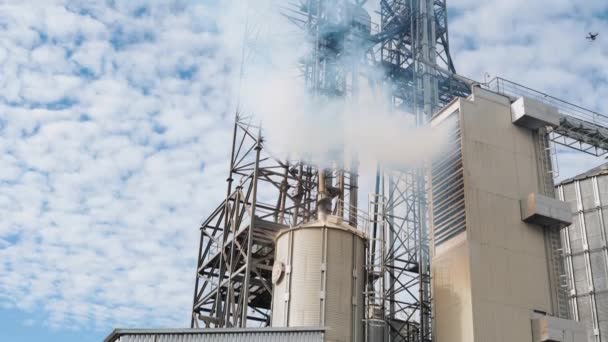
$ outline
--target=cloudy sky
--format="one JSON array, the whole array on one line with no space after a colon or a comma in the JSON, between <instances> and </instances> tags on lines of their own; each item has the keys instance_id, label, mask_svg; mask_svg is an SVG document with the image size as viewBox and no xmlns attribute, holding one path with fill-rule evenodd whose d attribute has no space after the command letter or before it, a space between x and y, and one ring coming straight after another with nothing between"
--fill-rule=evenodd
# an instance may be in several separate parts
<instances>
[{"instance_id":1,"label":"cloudy sky","mask_svg":"<svg viewBox=\"0 0 608 342\"><path fill-rule=\"evenodd\" d=\"M28 341L38 338L53 341L98 341L114 327L187 327L193 284L199 222L222 199L234 103L232 82L239 63L234 57L235 37L228 30L235 17L221 18L220 1L205 0L103 1L67 0L0 1L0 337L11 336L13 341ZM608 114L608 30L608 3L604 0L453 0L449 1L451 46L457 69L462 75L481 80L487 74L510 79ZM561 177L567 177L603 161L568 152L560 157ZM588 31L601 32L594 44L584 39Z\"/></svg>"}]
</instances>

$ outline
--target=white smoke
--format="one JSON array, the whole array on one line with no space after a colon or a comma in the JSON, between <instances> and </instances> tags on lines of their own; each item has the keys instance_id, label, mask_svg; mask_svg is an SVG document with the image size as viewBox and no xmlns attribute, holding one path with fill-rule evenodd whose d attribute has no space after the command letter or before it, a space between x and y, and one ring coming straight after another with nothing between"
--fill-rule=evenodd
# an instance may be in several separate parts
<instances>
[{"instance_id":1,"label":"white smoke","mask_svg":"<svg viewBox=\"0 0 608 342\"><path fill-rule=\"evenodd\" d=\"M373 88L361 78L359 94L355 100L336 99L329 101L325 99L314 99L307 90L298 65L309 52L311 45L306 34L280 13L283 2L268 0L256 1L231 7L223 21L225 27L231 28L231 32L225 32L227 41L232 42L235 54L244 53L243 78L236 82L240 84L240 109L244 114L253 115L262 125L267 147L279 156L289 156L293 158L304 158L320 165L341 161L348 165L350 157L355 155L364 168L370 168L377 163L395 167L415 167L440 152L446 142L446 132L428 127L416 129L414 115L391 111L386 89ZM241 50L243 40L245 49Z\"/></svg>"},{"instance_id":2,"label":"white smoke","mask_svg":"<svg viewBox=\"0 0 608 342\"><path fill-rule=\"evenodd\" d=\"M361 98L356 102L337 101L313 101L298 80L271 77L257 84L257 89L249 89L245 102L245 108L250 108L261 120L267 142L274 152L297 157L309 157L314 162L322 165L355 154L361 163L370 163L379 162L387 166L400 167L416 167L427 158L439 153L446 142L447 133L442 130L429 127L415 128L414 115L389 112L384 96Z\"/></svg>"}]
</instances>

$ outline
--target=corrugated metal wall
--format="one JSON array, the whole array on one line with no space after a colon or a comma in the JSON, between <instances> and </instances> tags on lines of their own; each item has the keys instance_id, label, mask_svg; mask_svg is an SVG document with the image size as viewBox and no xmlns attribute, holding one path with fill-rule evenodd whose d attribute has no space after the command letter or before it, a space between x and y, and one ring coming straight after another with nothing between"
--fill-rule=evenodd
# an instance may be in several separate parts
<instances>
[{"instance_id":1,"label":"corrugated metal wall","mask_svg":"<svg viewBox=\"0 0 608 342\"><path fill-rule=\"evenodd\" d=\"M285 341L292 342L319 342L323 341L323 330L305 329L293 328L295 329L252 329L248 330L240 329L214 329L190 331L182 330L117 330L107 337L105 342L240 342L244 341L251 342L281 342Z\"/></svg>"},{"instance_id":2,"label":"corrugated metal wall","mask_svg":"<svg viewBox=\"0 0 608 342\"><path fill-rule=\"evenodd\" d=\"M446 148L442 155L433 161L431 173L432 180L431 199L432 203L433 233L436 246L464 231L466 227L464 184L464 176L462 154L461 129L461 125L458 111L451 114L440 125L449 127L449 148Z\"/></svg>"},{"instance_id":3,"label":"corrugated metal wall","mask_svg":"<svg viewBox=\"0 0 608 342\"><path fill-rule=\"evenodd\" d=\"M564 244L564 250L570 306L572 313L572 317L586 325L590 332L589 341L596 342L608 342L608 250L607 246L608 226L608 175L599 175L567 181L558 186L558 194L561 199L569 203L574 214L572 225L562 230L562 240Z\"/></svg>"},{"instance_id":4,"label":"corrugated metal wall","mask_svg":"<svg viewBox=\"0 0 608 342\"><path fill-rule=\"evenodd\" d=\"M272 327L312 327L327 326L326 337L328 341L347 341L351 342L364 341L363 324L364 315L365 253L365 240L354 228L342 223L334 223L335 218L330 216L327 223L320 222L308 224L300 228L294 228L278 235L277 239L275 264L285 263L286 274L274 286Z\"/></svg>"}]
</instances>

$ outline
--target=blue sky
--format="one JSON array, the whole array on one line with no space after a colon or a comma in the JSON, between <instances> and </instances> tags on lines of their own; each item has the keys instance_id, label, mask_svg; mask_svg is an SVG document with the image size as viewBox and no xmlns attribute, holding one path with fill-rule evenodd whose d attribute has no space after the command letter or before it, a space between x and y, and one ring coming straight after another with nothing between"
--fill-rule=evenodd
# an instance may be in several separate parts
<instances>
[{"instance_id":1,"label":"blue sky","mask_svg":"<svg viewBox=\"0 0 608 342\"><path fill-rule=\"evenodd\" d=\"M33 0L0 3L0 188L0 340L10 336L12 341L99 341L115 327L184 327L188 322L200 220L223 198L231 120L234 107L234 76L238 66L241 17L211 1L89 1ZM476 0L449 0L451 48L457 69L465 76L482 80L484 73L505 77L608 114L608 32L601 32L608 25L606 0L586 0L584 6L574 0ZM567 177L603 161L570 153L560 156L562 176ZM599 40L592 44L583 39L588 31L601 31Z\"/></svg>"}]
</instances>

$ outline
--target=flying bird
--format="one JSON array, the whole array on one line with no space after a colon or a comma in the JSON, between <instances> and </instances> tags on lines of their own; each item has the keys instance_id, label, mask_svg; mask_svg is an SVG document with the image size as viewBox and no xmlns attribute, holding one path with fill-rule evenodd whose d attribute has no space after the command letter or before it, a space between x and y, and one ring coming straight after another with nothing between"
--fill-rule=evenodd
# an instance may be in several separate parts
<instances>
[{"instance_id":1,"label":"flying bird","mask_svg":"<svg viewBox=\"0 0 608 342\"><path fill-rule=\"evenodd\" d=\"M599 34L600 33L595 33L589 32L589 35L585 38L590 41L595 41L597 37Z\"/></svg>"}]
</instances>

